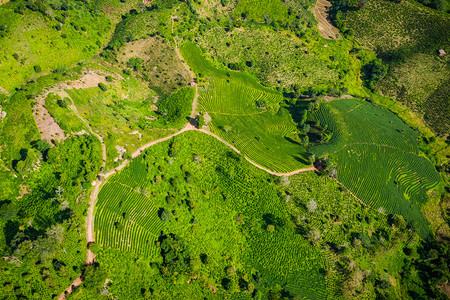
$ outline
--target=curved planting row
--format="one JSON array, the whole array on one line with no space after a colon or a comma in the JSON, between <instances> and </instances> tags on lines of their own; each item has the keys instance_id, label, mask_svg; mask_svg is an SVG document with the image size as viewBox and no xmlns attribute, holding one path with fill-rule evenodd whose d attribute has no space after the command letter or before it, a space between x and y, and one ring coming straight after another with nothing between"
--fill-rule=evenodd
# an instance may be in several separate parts
<instances>
[{"instance_id":1,"label":"curved planting row","mask_svg":"<svg viewBox=\"0 0 450 300\"><path fill-rule=\"evenodd\" d=\"M211 114L213 121L210 126L210 130L227 141L235 147L251 160L264 167L277 172L289 172L303 167L308 164L305 159L304 155L305 151L302 146L294 142L290 141L285 137L296 130L295 124L287 118L287 114L280 113L275 115L266 112L259 115L235 116L231 116L216 114Z\"/></svg>"},{"instance_id":2,"label":"curved planting row","mask_svg":"<svg viewBox=\"0 0 450 300\"><path fill-rule=\"evenodd\" d=\"M251 250L248 258L260 271L262 276L272 281L281 283L282 282L288 291L296 295L300 295L308 299L326 299L326 288L325 275L319 271L326 267L319 251L303 238L296 234L288 234L282 231L275 234L265 232L251 237L250 244ZM283 252L278 250L283 248Z\"/></svg>"},{"instance_id":3,"label":"curved planting row","mask_svg":"<svg viewBox=\"0 0 450 300\"><path fill-rule=\"evenodd\" d=\"M418 153L418 147L417 142L418 134L401 120L386 109L373 104L355 99L347 99L343 100L337 100L327 105L323 105L316 116L320 121L330 125L334 128L328 127L333 133L342 134L342 129L346 128L346 144L360 143L362 142L370 144L387 146L399 149L406 152ZM340 128L335 128L332 123L340 123ZM327 110L332 112L327 114Z\"/></svg>"},{"instance_id":4,"label":"curved planting row","mask_svg":"<svg viewBox=\"0 0 450 300\"><path fill-rule=\"evenodd\" d=\"M149 198L137 192L131 188L118 182L110 182L105 185L99 194L95 220L96 242L105 247L113 247L122 250L130 251L154 257L158 252L155 243L161 231L163 224L158 215L157 210L151 202Z\"/></svg>"},{"instance_id":5,"label":"curved planting row","mask_svg":"<svg viewBox=\"0 0 450 300\"><path fill-rule=\"evenodd\" d=\"M283 99L282 95L274 93L270 93L249 87L225 80L219 79L214 79L206 86L201 90L199 103L202 108L208 112L230 114L253 114L262 112L263 107L267 107L276 104L280 103Z\"/></svg>"},{"instance_id":6,"label":"curved planting row","mask_svg":"<svg viewBox=\"0 0 450 300\"><path fill-rule=\"evenodd\" d=\"M420 156L417 143L417 133L407 126L396 116L385 109L366 102L353 99L345 99L332 102L324 105L316 114L317 119L323 124L327 124L331 132L339 137L345 135L345 145L341 145L332 139L330 143L310 149L315 155L331 154L336 166L337 179L342 183L357 197L371 207L384 213L400 214L415 227L422 237L426 237L429 233L429 225L421 212L421 206L427 201L427 191L439 184L440 178L433 165L424 157Z\"/></svg>"},{"instance_id":7,"label":"curved planting row","mask_svg":"<svg viewBox=\"0 0 450 300\"><path fill-rule=\"evenodd\" d=\"M119 182L124 185L134 188L137 187L141 187L145 186L148 182L147 176L148 172L148 166L143 162L142 158L136 158L124 169L119 173L114 175L109 181L112 182Z\"/></svg>"},{"instance_id":8,"label":"curved planting row","mask_svg":"<svg viewBox=\"0 0 450 300\"><path fill-rule=\"evenodd\" d=\"M326 126L328 131L330 132L332 136L330 140L327 144L320 145L315 147L311 149L313 153L320 157L324 155L332 153L339 150L346 145L348 134L343 118L338 111L334 109L330 106L325 105L321 105L318 111L314 113L315 118L321 122L322 126Z\"/></svg>"}]
</instances>

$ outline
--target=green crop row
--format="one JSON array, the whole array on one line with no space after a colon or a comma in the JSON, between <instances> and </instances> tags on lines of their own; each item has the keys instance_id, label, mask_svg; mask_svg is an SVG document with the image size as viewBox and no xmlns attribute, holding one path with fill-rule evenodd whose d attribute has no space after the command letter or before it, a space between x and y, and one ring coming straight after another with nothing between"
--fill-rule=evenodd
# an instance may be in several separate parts
<instances>
[{"instance_id":1,"label":"green crop row","mask_svg":"<svg viewBox=\"0 0 450 300\"><path fill-rule=\"evenodd\" d=\"M95 221L96 237L97 242L104 247L113 247L121 250L125 250L151 257L155 257L159 253L155 243L163 226L156 209L148 197L138 193L136 191L120 182L116 177L116 182L109 182L104 186L99 194ZM130 165L137 165L146 166L138 163L134 163ZM136 170L136 168L128 168L132 170ZM125 176L120 178L127 178L125 172Z\"/></svg>"},{"instance_id":2,"label":"green crop row","mask_svg":"<svg viewBox=\"0 0 450 300\"><path fill-rule=\"evenodd\" d=\"M421 212L420 207L426 202L428 190L436 186L440 180L439 174L435 170L432 164L424 157L419 155L417 142L418 134L406 125L397 117L385 109L372 104L354 99L347 99L334 101L321 107L315 116L323 125L327 125L333 136L330 143L312 148L311 151L319 156L332 153L332 160L336 167L336 177L343 184L357 197L366 204L383 213L400 214L417 229L418 233L423 237L429 234L428 223Z\"/></svg>"}]
</instances>

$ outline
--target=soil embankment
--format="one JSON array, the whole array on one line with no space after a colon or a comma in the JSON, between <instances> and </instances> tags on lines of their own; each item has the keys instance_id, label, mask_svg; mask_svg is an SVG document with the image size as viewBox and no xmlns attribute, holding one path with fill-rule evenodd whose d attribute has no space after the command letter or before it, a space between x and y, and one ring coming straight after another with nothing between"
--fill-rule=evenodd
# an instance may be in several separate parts
<instances>
[{"instance_id":1,"label":"soil embankment","mask_svg":"<svg viewBox=\"0 0 450 300\"><path fill-rule=\"evenodd\" d=\"M319 32L321 36L327 39L342 39L338 29L334 25L331 19L329 14L331 3L329 0L317 0L317 4L313 7L312 11L315 17L318 22L318 26Z\"/></svg>"}]
</instances>

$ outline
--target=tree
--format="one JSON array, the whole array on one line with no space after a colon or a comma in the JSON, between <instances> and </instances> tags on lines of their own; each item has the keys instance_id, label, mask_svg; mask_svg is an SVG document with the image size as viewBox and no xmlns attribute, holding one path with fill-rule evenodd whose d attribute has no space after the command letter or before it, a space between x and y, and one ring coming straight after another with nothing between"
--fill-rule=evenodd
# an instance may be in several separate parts
<instances>
[{"instance_id":1,"label":"tree","mask_svg":"<svg viewBox=\"0 0 450 300\"><path fill-rule=\"evenodd\" d=\"M363 78L367 87L374 91L376 82L377 82L386 76L388 70L388 66L384 65L381 59L375 59L364 66L363 66L362 70L364 74Z\"/></svg>"},{"instance_id":2,"label":"tree","mask_svg":"<svg viewBox=\"0 0 450 300\"><path fill-rule=\"evenodd\" d=\"M10 220L14 218L17 214L19 210L17 206L12 203L4 203L0 208L0 217L4 219L5 220Z\"/></svg>"},{"instance_id":3,"label":"tree","mask_svg":"<svg viewBox=\"0 0 450 300\"><path fill-rule=\"evenodd\" d=\"M302 111L301 119L300 124L300 125L304 125L306 123L308 115L308 109L307 111L306 109Z\"/></svg>"},{"instance_id":4,"label":"tree","mask_svg":"<svg viewBox=\"0 0 450 300\"><path fill-rule=\"evenodd\" d=\"M128 67L132 68L136 71L140 70L142 67L142 63L145 61L142 59L137 57L133 57L132 59L131 57L127 64Z\"/></svg>"},{"instance_id":5,"label":"tree","mask_svg":"<svg viewBox=\"0 0 450 300\"><path fill-rule=\"evenodd\" d=\"M205 124L204 116L203 115L199 115L197 118L197 124L198 128L200 128L201 129Z\"/></svg>"},{"instance_id":6,"label":"tree","mask_svg":"<svg viewBox=\"0 0 450 300\"><path fill-rule=\"evenodd\" d=\"M274 232L275 228L275 226L271 224L267 225L267 228L266 228L268 232Z\"/></svg>"},{"instance_id":7,"label":"tree","mask_svg":"<svg viewBox=\"0 0 450 300\"><path fill-rule=\"evenodd\" d=\"M321 235L319 230L315 228L311 228L308 233L307 236L310 241L314 243L316 243L320 241L320 239Z\"/></svg>"},{"instance_id":8,"label":"tree","mask_svg":"<svg viewBox=\"0 0 450 300\"><path fill-rule=\"evenodd\" d=\"M235 276L236 273L236 269L234 267L230 266L226 268L226 274L231 277L234 276Z\"/></svg>"}]
</instances>

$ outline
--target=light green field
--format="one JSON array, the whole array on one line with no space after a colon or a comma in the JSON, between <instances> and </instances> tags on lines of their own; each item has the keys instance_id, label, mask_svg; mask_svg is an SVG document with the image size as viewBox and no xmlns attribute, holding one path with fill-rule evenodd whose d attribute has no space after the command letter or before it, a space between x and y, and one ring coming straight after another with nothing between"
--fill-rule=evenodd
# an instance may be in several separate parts
<instances>
[{"instance_id":1,"label":"light green field","mask_svg":"<svg viewBox=\"0 0 450 300\"><path fill-rule=\"evenodd\" d=\"M140 159L136 159L124 170L110 179L108 183L104 186L99 194L96 209L95 227L96 231L96 242L104 248L108 248L113 247L120 250L124 250L144 255L151 258L156 259L159 253L155 243L164 224L159 220L157 210L152 202L151 197L142 193L143 189L149 182L147 175L147 167ZM124 227L119 230L114 224L119 223Z\"/></svg>"},{"instance_id":2,"label":"light green field","mask_svg":"<svg viewBox=\"0 0 450 300\"><path fill-rule=\"evenodd\" d=\"M397 117L385 109L366 102L353 99L337 100L321 106L320 110L316 113L316 117L323 125L327 125L333 136L328 144L313 147L310 151L320 157L330 155L330 159L336 164L336 178L341 182L362 201L374 209L387 214L401 214L417 231L420 236L424 238L429 236L428 223L421 212L421 208L427 199L427 191L439 184L440 178L430 161L419 153L417 141L418 134L406 125Z\"/></svg>"},{"instance_id":3,"label":"light green field","mask_svg":"<svg viewBox=\"0 0 450 300\"><path fill-rule=\"evenodd\" d=\"M199 105L211 116L212 120L208 125L211 131L228 141L250 159L255 162L273 171L286 173L306 166L308 163L304 148L295 142L291 141L285 138L296 131L296 126L287 110L278 107L282 99L281 95L267 93L217 79L200 91ZM265 108L256 108L256 101L265 101Z\"/></svg>"}]
</instances>

